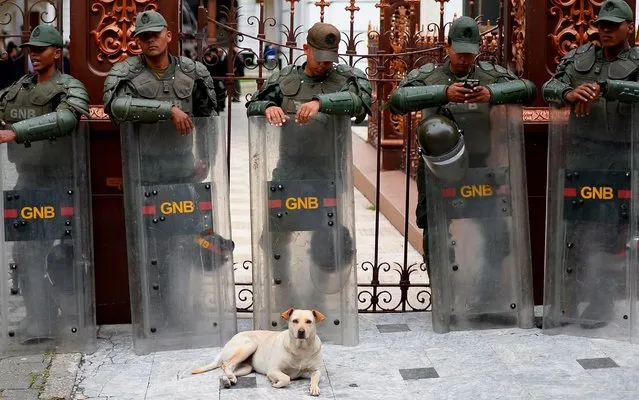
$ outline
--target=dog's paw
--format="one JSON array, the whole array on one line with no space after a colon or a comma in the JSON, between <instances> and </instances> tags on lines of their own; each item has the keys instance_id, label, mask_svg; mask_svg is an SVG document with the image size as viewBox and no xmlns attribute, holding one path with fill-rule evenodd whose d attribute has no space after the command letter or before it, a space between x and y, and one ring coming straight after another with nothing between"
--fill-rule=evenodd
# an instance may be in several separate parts
<instances>
[{"instance_id":1,"label":"dog's paw","mask_svg":"<svg viewBox=\"0 0 639 400\"><path fill-rule=\"evenodd\" d=\"M314 386L316 387L311 386L310 390L310 394L313 396L319 396L320 394L320 390L319 386Z\"/></svg>"},{"instance_id":2,"label":"dog's paw","mask_svg":"<svg viewBox=\"0 0 639 400\"><path fill-rule=\"evenodd\" d=\"M229 388L231 387L231 383L230 379L226 376L222 376L220 379L221 383L224 388Z\"/></svg>"},{"instance_id":3,"label":"dog's paw","mask_svg":"<svg viewBox=\"0 0 639 400\"><path fill-rule=\"evenodd\" d=\"M231 384L235 385L237 382L237 377L235 375L231 375L229 376L228 377L228 378L231 383Z\"/></svg>"},{"instance_id":4,"label":"dog's paw","mask_svg":"<svg viewBox=\"0 0 639 400\"><path fill-rule=\"evenodd\" d=\"M277 388L282 388L287 386L289 384L279 380L277 381L272 383L272 387Z\"/></svg>"}]
</instances>

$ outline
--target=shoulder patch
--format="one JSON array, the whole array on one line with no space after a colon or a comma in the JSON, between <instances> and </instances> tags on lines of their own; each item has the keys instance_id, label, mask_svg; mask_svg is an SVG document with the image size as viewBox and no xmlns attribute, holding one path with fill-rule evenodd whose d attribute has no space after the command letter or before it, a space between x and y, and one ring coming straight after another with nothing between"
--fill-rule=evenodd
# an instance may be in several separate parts
<instances>
[{"instance_id":1,"label":"shoulder patch","mask_svg":"<svg viewBox=\"0 0 639 400\"><path fill-rule=\"evenodd\" d=\"M420 67L418 71L422 73L430 73L434 71L436 67L435 66L433 63L429 63Z\"/></svg>"},{"instance_id":2,"label":"shoulder patch","mask_svg":"<svg viewBox=\"0 0 639 400\"><path fill-rule=\"evenodd\" d=\"M188 73L193 72L196 68L196 63L192 60L186 57L181 56L178 60L180 67L181 68L183 72Z\"/></svg>"},{"instance_id":3,"label":"shoulder patch","mask_svg":"<svg viewBox=\"0 0 639 400\"><path fill-rule=\"evenodd\" d=\"M584 53L588 51L593 47L592 43L587 43L583 45L576 49L576 54L580 54Z\"/></svg>"},{"instance_id":4,"label":"shoulder patch","mask_svg":"<svg viewBox=\"0 0 639 400\"><path fill-rule=\"evenodd\" d=\"M282 77L290 74L296 67L295 65L288 65L280 70L279 75L279 76L283 76Z\"/></svg>"},{"instance_id":5,"label":"shoulder patch","mask_svg":"<svg viewBox=\"0 0 639 400\"><path fill-rule=\"evenodd\" d=\"M352 71L351 70L351 69L348 65L344 64L338 64L335 68L338 72L343 73Z\"/></svg>"},{"instance_id":6,"label":"shoulder patch","mask_svg":"<svg viewBox=\"0 0 639 400\"><path fill-rule=\"evenodd\" d=\"M351 68L351 72L357 77L363 79L368 79L368 77L366 73L358 68L353 68L355 67Z\"/></svg>"},{"instance_id":7,"label":"shoulder patch","mask_svg":"<svg viewBox=\"0 0 639 400\"><path fill-rule=\"evenodd\" d=\"M639 60L639 47L632 47L630 50L630 52L629 57L633 60Z\"/></svg>"},{"instance_id":8,"label":"shoulder patch","mask_svg":"<svg viewBox=\"0 0 639 400\"><path fill-rule=\"evenodd\" d=\"M504 74L508 74L509 70L500 65L496 64L495 66L494 64L494 69L499 73Z\"/></svg>"},{"instance_id":9,"label":"shoulder patch","mask_svg":"<svg viewBox=\"0 0 639 400\"><path fill-rule=\"evenodd\" d=\"M277 82L279 80L280 76L280 72L275 71L274 70L268 79L267 78L266 84L273 84Z\"/></svg>"},{"instance_id":10,"label":"shoulder patch","mask_svg":"<svg viewBox=\"0 0 639 400\"><path fill-rule=\"evenodd\" d=\"M201 63L196 61L195 64L195 70L197 75L202 78L205 78L210 76L210 74L206 66Z\"/></svg>"},{"instance_id":11,"label":"shoulder patch","mask_svg":"<svg viewBox=\"0 0 639 400\"><path fill-rule=\"evenodd\" d=\"M479 61L479 67L484 71L491 71L495 69L495 66L489 62L483 61Z\"/></svg>"},{"instance_id":12,"label":"shoulder patch","mask_svg":"<svg viewBox=\"0 0 639 400\"><path fill-rule=\"evenodd\" d=\"M126 60L115 64L108 73L108 75L113 76L118 76L122 77L127 76L130 70L130 63Z\"/></svg>"},{"instance_id":13,"label":"shoulder patch","mask_svg":"<svg viewBox=\"0 0 639 400\"><path fill-rule=\"evenodd\" d=\"M574 58L575 54L576 54L577 50L578 49L574 48L568 52L562 59L563 60L568 60Z\"/></svg>"}]
</instances>

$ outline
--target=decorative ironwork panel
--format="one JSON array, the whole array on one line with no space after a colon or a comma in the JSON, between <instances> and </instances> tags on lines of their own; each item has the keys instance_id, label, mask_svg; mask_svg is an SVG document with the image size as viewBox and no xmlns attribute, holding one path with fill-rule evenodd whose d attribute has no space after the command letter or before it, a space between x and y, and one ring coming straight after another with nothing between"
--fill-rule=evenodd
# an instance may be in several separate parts
<instances>
[{"instance_id":1,"label":"decorative ironwork panel","mask_svg":"<svg viewBox=\"0 0 639 400\"><path fill-rule=\"evenodd\" d=\"M133 38L133 34L135 30L135 17L140 10L158 10L157 0L93 0L91 7L91 12L99 16L99 21L90 34L94 41L95 45L99 50L97 57L98 62L107 62L114 64L125 59L130 55L139 54L141 51Z\"/></svg>"},{"instance_id":2,"label":"decorative ironwork panel","mask_svg":"<svg viewBox=\"0 0 639 400\"><path fill-rule=\"evenodd\" d=\"M553 61L556 66L563 56L573 49L589 42L593 42L598 43L598 30L593 22L596 18L599 9L604 0L599 1L595 0L570 0L566 1L558 0L550 0L551 5L548 10L551 22L555 25L549 36L551 40L552 48L554 56Z\"/></svg>"}]
</instances>

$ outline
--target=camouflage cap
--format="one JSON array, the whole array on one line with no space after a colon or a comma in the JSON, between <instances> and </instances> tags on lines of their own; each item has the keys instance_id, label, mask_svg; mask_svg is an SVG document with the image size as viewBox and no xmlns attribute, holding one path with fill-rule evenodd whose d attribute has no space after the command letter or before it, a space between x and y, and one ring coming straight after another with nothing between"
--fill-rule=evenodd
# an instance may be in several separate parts
<instances>
[{"instance_id":1,"label":"camouflage cap","mask_svg":"<svg viewBox=\"0 0 639 400\"><path fill-rule=\"evenodd\" d=\"M451 25L448 37L449 37L449 42L456 53L465 53L478 54L479 52L480 35L478 26L476 21L469 17L462 16L453 21Z\"/></svg>"},{"instance_id":2,"label":"camouflage cap","mask_svg":"<svg viewBox=\"0 0 639 400\"><path fill-rule=\"evenodd\" d=\"M307 44L313 48L316 61L321 62L338 62L338 52L341 34L335 26L325 23L316 23L308 30L307 37Z\"/></svg>"},{"instance_id":3,"label":"camouflage cap","mask_svg":"<svg viewBox=\"0 0 639 400\"><path fill-rule=\"evenodd\" d=\"M29 41L20 45L20 47L34 46L37 47L47 47L52 46L60 48L64 47L63 46L63 39L61 34L53 26L46 24L39 24L32 32Z\"/></svg>"},{"instance_id":4,"label":"camouflage cap","mask_svg":"<svg viewBox=\"0 0 639 400\"><path fill-rule=\"evenodd\" d=\"M166 28L168 24L164 17L158 12L153 10L150 10L137 14L136 19L136 26L135 31L133 36L135 37L140 34L146 32L159 32Z\"/></svg>"},{"instance_id":5,"label":"camouflage cap","mask_svg":"<svg viewBox=\"0 0 639 400\"><path fill-rule=\"evenodd\" d=\"M626 21L633 21L633 12L630 6L623 0L606 0L602 5L597 19L595 21L595 25L602 21L606 21L614 23L620 23Z\"/></svg>"}]
</instances>

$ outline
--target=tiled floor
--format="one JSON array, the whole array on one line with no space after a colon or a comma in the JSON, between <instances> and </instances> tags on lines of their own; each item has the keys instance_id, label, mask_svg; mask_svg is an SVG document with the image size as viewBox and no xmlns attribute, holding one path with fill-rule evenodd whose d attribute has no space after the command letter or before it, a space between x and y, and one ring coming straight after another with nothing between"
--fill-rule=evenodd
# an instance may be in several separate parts
<instances>
[{"instance_id":1,"label":"tiled floor","mask_svg":"<svg viewBox=\"0 0 639 400\"><path fill-rule=\"evenodd\" d=\"M406 314L360 314L360 344L354 347L323 345L324 369L320 386L322 398L365 400L374 399L480 399L573 400L593 399L627 400L639 398L639 346L621 342L565 336L547 336L537 329L515 329L457 332L439 335L432 332L429 313ZM231 389L220 389L218 370L199 375L190 375L190 369L209 363L217 354L220 348L154 353L140 358L132 353L129 326L103 326L100 331L99 351L92 355L86 355L78 376L76 399L124 400L129 399L242 399L293 399L308 398L309 378L299 379L283 390L272 388L265 376L253 374L243 378ZM240 320L240 329L250 329L250 320Z\"/></svg>"}]
</instances>

